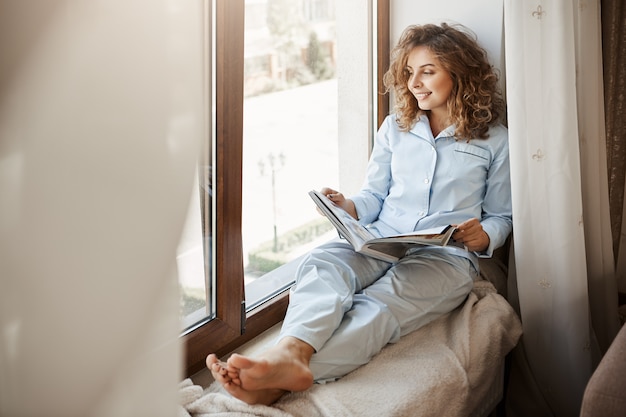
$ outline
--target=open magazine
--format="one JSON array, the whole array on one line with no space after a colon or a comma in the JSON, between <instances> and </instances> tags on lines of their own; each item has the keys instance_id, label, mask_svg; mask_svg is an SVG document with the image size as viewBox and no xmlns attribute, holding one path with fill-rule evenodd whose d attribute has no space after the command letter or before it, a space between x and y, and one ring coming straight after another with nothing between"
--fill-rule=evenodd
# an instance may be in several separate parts
<instances>
[{"instance_id":1,"label":"open magazine","mask_svg":"<svg viewBox=\"0 0 626 417\"><path fill-rule=\"evenodd\" d=\"M446 246L449 242L456 228L450 225L411 232L409 233L386 237L378 238L348 213L318 191L313 190L308 193L321 211L336 228L340 236L346 239L354 248L358 252L388 262L394 262L403 257L410 248L427 245Z\"/></svg>"}]
</instances>

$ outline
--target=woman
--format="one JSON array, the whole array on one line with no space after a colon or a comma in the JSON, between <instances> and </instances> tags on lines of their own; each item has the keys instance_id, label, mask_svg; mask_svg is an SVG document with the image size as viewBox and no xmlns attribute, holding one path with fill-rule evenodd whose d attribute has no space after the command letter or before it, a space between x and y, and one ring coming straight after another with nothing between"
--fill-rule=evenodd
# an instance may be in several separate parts
<instances>
[{"instance_id":1,"label":"woman","mask_svg":"<svg viewBox=\"0 0 626 417\"><path fill-rule=\"evenodd\" d=\"M346 241L336 240L313 250L300 265L290 299L290 304L276 345L254 358L234 354L223 364L212 354L207 357L207 365L215 378L232 395L248 403L271 404L288 391L304 391L316 381L336 379L366 363L387 344L451 311L464 301L478 273L478 256L490 257L494 249L503 244L512 229L507 131L498 121L504 112L504 103L498 90L497 75L487 61L486 53L461 26L441 25L408 26L392 53L391 65L384 77L386 88L395 92L395 114L387 117L378 131L363 189L348 199L335 189L323 188L321 192L380 237L451 224L458 226L453 239L466 247L427 247L412 250L394 264L357 254Z\"/></svg>"}]
</instances>

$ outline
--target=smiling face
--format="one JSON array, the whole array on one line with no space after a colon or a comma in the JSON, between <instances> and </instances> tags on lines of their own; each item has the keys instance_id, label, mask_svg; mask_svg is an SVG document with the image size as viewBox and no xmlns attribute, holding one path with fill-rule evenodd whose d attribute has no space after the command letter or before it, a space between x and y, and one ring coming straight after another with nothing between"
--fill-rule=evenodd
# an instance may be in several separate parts
<instances>
[{"instance_id":1,"label":"smiling face","mask_svg":"<svg viewBox=\"0 0 626 417\"><path fill-rule=\"evenodd\" d=\"M426 46L418 46L412 50L408 56L407 63L407 70L409 74L407 85L409 89L417 100L420 109L425 110L430 110L432 114L445 119L448 113L447 106L448 99L451 93L454 84L450 73L442 67L439 61L431 51Z\"/></svg>"}]
</instances>

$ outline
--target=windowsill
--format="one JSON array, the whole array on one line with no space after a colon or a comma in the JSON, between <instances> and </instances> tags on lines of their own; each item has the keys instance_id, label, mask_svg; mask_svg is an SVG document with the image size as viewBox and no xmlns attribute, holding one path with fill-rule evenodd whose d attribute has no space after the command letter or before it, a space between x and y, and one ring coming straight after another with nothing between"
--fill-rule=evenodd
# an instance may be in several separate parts
<instances>
[{"instance_id":1,"label":"windowsill","mask_svg":"<svg viewBox=\"0 0 626 417\"><path fill-rule=\"evenodd\" d=\"M278 323L255 338L238 348L236 352L244 355L254 356L273 344L279 333L282 322ZM194 384L202 387L205 389L211 385L214 381L209 369L205 368L204 369L196 373L190 377ZM233 352L232 352L220 359L225 361Z\"/></svg>"}]
</instances>

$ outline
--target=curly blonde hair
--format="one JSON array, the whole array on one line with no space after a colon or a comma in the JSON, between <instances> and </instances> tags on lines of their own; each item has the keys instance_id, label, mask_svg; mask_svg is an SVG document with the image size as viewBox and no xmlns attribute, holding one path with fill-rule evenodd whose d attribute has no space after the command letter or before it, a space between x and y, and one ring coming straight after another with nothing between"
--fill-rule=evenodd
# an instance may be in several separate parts
<instances>
[{"instance_id":1,"label":"curly blonde hair","mask_svg":"<svg viewBox=\"0 0 626 417\"><path fill-rule=\"evenodd\" d=\"M489 64L486 51L479 46L474 35L461 25L450 25L443 22L440 26L432 24L408 26L404 31L397 44L392 50L390 68L382 77L387 92L394 90L395 96L395 110L400 129L406 131L412 127L419 115L427 112L419 108L418 103L408 87L409 73L407 69L408 56L415 47L426 46L437 58L444 69L448 71L453 81L453 88L447 102L450 122L456 125L455 138L467 140L476 138L485 139L490 125L497 123L505 113L505 104L498 86L498 75L495 69Z\"/></svg>"}]
</instances>

